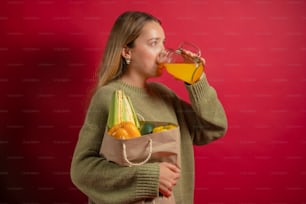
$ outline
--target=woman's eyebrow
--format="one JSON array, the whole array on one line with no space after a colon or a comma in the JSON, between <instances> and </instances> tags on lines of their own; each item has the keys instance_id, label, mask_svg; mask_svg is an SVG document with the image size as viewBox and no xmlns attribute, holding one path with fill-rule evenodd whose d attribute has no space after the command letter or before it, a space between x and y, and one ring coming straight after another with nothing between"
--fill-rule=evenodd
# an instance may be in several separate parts
<instances>
[{"instance_id":1,"label":"woman's eyebrow","mask_svg":"<svg viewBox=\"0 0 306 204\"><path fill-rule=\"evenodd\" d=\"M160 40L160 38L158 37L152 37L154 38L150 38L149 41L156 40Z\"/></svg>"},{"instance_id":2,"label":"woman's eyebrow","mask_svg":"<svg viewBox=\"0 0 306 204\"><path fill-rule=\"evenodd\" d=\"M148 40L148 41L161 40L162 40L162 38L160 37L154 37L149 39ZM165 42L165 39L164 40L163 38L163 42Z\"/></svg>"}]
</instances>

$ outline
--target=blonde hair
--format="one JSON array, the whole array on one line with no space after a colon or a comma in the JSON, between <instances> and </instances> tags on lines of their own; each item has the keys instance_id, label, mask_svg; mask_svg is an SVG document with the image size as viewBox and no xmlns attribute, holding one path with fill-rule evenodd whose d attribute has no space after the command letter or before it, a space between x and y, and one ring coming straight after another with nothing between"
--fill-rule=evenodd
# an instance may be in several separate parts
<instances>
[{"instance_id":1,"label":"blonde hair","mask_svg":"<svg viewBox=\"0 0 306 204\"><path fill-rule=\"evenodd\" d=\"M120 15L115 22L110 33L104 52L104 55L98 71L98 81L96 89L100 87L105 85L111 81L119 77L124 71L127 65L121 53L123 48L126 47L132 48L134 46L134 42L140 34L142 29L146 22L151 21L157 22L161 24L160 20L153 16L147 13L135 11L129 11Z\"/></svg>"}]
</instances>

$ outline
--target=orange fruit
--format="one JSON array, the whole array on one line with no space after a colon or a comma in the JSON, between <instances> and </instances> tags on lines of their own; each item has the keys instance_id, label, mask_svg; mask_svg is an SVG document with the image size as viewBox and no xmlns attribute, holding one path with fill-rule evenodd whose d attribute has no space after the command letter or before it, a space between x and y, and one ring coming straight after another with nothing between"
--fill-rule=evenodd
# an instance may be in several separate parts
<instances>
[{"instance_id":1,"label":"orange fruit","mask_svg":"<svg viewBox=\"0 0 306 204\"><path fill-rule=\"evenodd\" d=\"M118 139L128 139L129 137L129 133L123 128L119 128L113 132L112 135L114 137Z\"/></svg>"},{"instance_id":2,"label":"orange fruit","mask_svg":"<svg viewBox=\"0 0 306 204\"><path fill-rule=\"evenodd\" d=\"M122 122L121 125L121 127L125 129L128 133L130 137L130 138L137 137L141 136L141 134L139 130L135 125L134 123L126 121L127 122Z\"/></svg>"},{"instance_id":3,"label":"orange fruit","mask_svg":"<svg viewBox=\"0 0 306 204\"><path fill-rule=\"evenodd\" d=\"M135 124L131 122L126 121L124 122L123 122L114 126L108 130L108 133L112 136L118 139L127 139L141 136L141 134L139 130L135 125Z\"/></svg>"}]
</instances>

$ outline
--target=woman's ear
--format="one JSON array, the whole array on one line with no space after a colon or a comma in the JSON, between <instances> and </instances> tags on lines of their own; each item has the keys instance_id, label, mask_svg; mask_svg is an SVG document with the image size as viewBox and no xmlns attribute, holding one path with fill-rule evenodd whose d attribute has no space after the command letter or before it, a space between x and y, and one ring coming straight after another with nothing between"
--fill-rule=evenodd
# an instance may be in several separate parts
<instances>
[{"instance_id":1,"label":"woman's ear","mask_svg":"<svg viewBox=\"0 0 306 204\"><path fill-rule=\"evenodd\" d=\"M126 59L131 59L131 49L126 46L127 47L122 48L122 57Z\"/></svg>"},{"instance_id":2,"label":"woman's ear","mask_svg":"<svg viewBox=\"0 0 306 204\"><path fill-rule=\"evenodd\" d=\"M122 50L122 56L125 60L125 61L128 66L131 62L131 49L126 46L126 48L125 46Z\"/></svg>"}]
</instances>

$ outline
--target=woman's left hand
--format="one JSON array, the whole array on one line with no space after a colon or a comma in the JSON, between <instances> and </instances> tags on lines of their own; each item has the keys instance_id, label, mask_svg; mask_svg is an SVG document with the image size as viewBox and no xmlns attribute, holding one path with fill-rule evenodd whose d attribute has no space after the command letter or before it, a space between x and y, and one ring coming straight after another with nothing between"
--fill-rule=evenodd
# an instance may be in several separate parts
<instances>
[{"instance_id":1,"label":"woman's left hand","mask_svg":"<svg viewBox=\"0 0 306 204\"><path fill-rule=\"evenodd\" d=\"M205 65L206 61L204 58L190 51L182 49L181 52L183 53L181 53L184 58L186 62L193 62L196 60L194 59L199 59L202 64Z\"/></svg>"}]
</instances>

